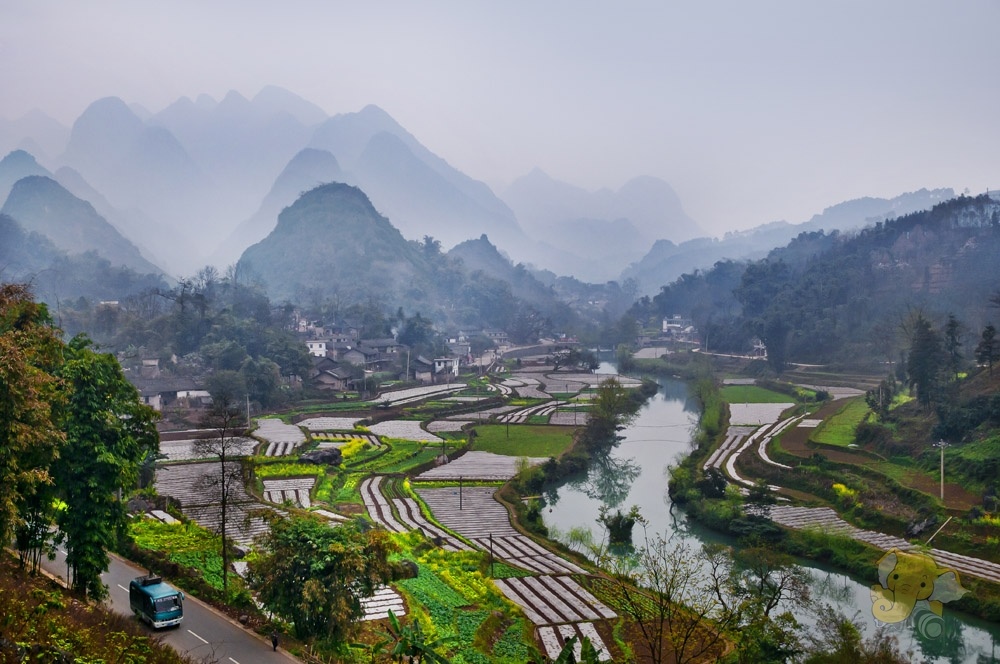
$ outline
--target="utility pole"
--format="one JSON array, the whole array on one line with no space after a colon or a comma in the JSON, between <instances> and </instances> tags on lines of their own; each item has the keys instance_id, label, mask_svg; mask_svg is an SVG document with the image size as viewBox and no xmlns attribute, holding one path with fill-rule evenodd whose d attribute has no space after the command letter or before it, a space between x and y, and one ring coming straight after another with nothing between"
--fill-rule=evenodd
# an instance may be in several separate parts
<instances>
[{"instance_id":1,"label":"utility pole","mask_svg":"<svg viewBox=\"0 0 1000 664\"><path fill-rule=\"evenodd\" d=\"M940 497L943 503L945 498L944 491L944 453L946 447L951 446L948 442L941 440L937 443L933 444L934 447L938 447L940 450Z\"/></svg>"}]
</instances>

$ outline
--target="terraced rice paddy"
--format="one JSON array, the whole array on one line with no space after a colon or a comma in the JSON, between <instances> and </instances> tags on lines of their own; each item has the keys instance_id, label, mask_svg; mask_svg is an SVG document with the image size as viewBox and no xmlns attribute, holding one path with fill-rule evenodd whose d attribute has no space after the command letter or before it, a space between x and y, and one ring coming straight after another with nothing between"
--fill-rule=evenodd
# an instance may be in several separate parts
<instances>
[{"instance_id":1,"label":"terraced rice paddy","mask_svg":"<svg viewBox=\"0 0 1000 664\"><path fill-rule=\"evenodd\" d=\"M442 442L442 439L427 431L420 427L421 422L410 420L388 420L369 427L369 430L373 433L383 437L422 442Z\"/></svg>"},{"instance_id":2,"label":"terraced rice paddy","mask_svg":"<svg viewBox=\"0 0 1000 664\"><path fill-rule=\"evenodd\" d=\"M465 425L473 423L473 420L438 420L428 423L427 428L431 433L450 432L458 432L462 430Z\"/></svg>"},{"instance_id":3,"label":"terraced rice paddy","mask_svg":"<svg viewBox=\"0 0 1000 664\"><path fill-rule=\"evenodd\" d=\"M581 661L582 649L582 638L587 636L597 652L599 661L610 661L612 658L592 622L537 627L536 631L548 658L554 660L558 657L566 642L575 636L577 640L574 646L574 655L577 661Z\"/></svg>"},{"instance_id":4,"label":"terraced rice paddy","mask_svg":"<svg viewBox=\"0 0 1000 664\"><path fill-rule=\"evenodd\" d=\"M202 439L182 439L180 440L164 440L160 442L160 453L166 457L162 462L173 462L206 459L216 455L207 454L203 452L199 453L196 446ZM233 439L231 455L236 456L244 456L253 454L255 448L259 443L255 439L242 437Z\"/></svg>"},{"instance_id":5,"label":"terraced rice paddy","mask_svg":"<svg viewBox=\"0 0 1000 664\"><path fill-rule=\"evenodd\" d=\"M369 515L374 521L390 531L402 533L412 530L419 530L427 537L441 542L444 549L453 551L470 550L470 546L425 519L420 511L419 505L411 498L395 498L391 500L384 496L381 489L382 477L378 476L364 479L360 487L362 498Z\"/></svg>"},{"instance_id":6,"label":"terraced rice paddy","mask_svg":"<svg viewBox=\"0 0 1000 664\"><path fill-rule=\"evenodd\" d=\"M263 479L263 497L265 501L283 505L286 501L307 509L311 507L310 493L316 481L314 477L298 478Z\"/></svg>"},{"instance_id":7,"label":"terraced rice paddy","mask_svg":"<svg viewBox=\"0 0 1000 664\"><path fill-rule=\"evenodd\" d=\"M730 405L730 425L754 425L759 426L776 422L784 410L794 407L794 403L735 403Z\"/></svg>"},{"instance_id":8,"label":"terraced rice paddy","mask_svg":"<svg viewBox=\"0 0 1000 664\"><path fill-rule=\"evenodd\" d=\"M858 528L841 519L833 509L786 506L773 506L770 511L770 518L775 522L790 528L799 529L813 528L826 532L832 532L860 541L865 542L883 550L897 548L904 551L919 550L932 556L940 566L954 568L961 574L987 579L995 583L1000 583L1000 565L987 561L932 548L924 550L904 539L885 534Z\"/></svg>"},{"instance_id":9,"label":"terraced rice paddy","mask_svg":"<svg viewBox=\"0 0 1000 664\"><path fill-rule=\"evenodd\" d=\"M297 423L299 427L303 427L312 432L325 431L350 431L354 429L357 422L362 421L358 418L338 417L314 417L305 419Z\"/></svg>"},{"instance_id":10,"label":"terraced rice paddy","mask_svg":"<svg viewBox=\"0 0 1000 664\"><path fill-rule=\"evenodd\" d=\"M387 392L379 395L375 402L396 405L409 403L437 395L460 391L466 388L466 385L462 383L454 383L443 385L434 385Z\"/></svg>"},{"instance_id":11,"label":"terraced rice paddy","mask_svg":"<svg viewBox=\"0 0 1000 664\"><path fill-rule=\"evenodd\" d=\"M220 473L219 462L178 464L156 468L155 487L159 494L173 497L180 502L183 513L203 527L216 532L221 532L221 511L218 498L218 489L211 484ZM244 545L250 544L255 537L267 531L267 523L258 516L249 516L251 512L263 506L247 493L241 482L236 481L231 487L229 500L227 504L227 536ZM239 472L239 462L231 462L232 471Z\"/></svg>"},{"instance_id":12,"label":"terraced rice paddy","mask_svg":"<svg viewBox=\"0 0 1000 664\"><path fill-rule=\"evenodd\" d=\"M306 441L305 435L297 426L289 425L278 419L272 418L262 418L256 420L258 427L254 432L255 436L265 441L267 445L263 453L267 456L283 456L291 454L295 448Z\"/></svg>"},{"instance_id":13,"label":"terraced rice paddy","mask_svg":"<svg viewBox=\"0 0 1000 664\"><path fill-rule=\"evenodd\" d=\"M617 614L568 576L535 576L531 577L514 577L506 579L497 579L493 581L507 597L522 607L527 618L536 625L551 625L565 623L617 618Z\"/></svg>"},{"instance_id":14,"label":"terraced rice paddy","mask_svg":"<svg viewBox=\"0 0 1000 664\"><path fill-rule=\"evenodd\" d=\"M342 447L352 440L360 439L366 441L371 447L376 448L381 447L382 444L377 435L360 432L353 433L330 433L317 435L314 439L319 441L317 447L323 449L333 447L337 448Z\"/></svg>"},{"instance_id":15,"label":"terraced rice paddy","mask_svg":"<svg viewBox=\"0 0 1000 664\"><path fill-rule=\"evenodd\" d=\"M521 457L499 455L488 452L471 451L445 464L428 470L418 476L418 480L446 480L457 481L461 478L472 480L506 480L515 476L518 471ZM527 457L527 462L531 465L538 465L546 462L547 458L533 458Z\"/></svg>"},{"instance_id":16,"label":"terraced rice paddy","mask_svg":"<svg viewBox=\"0 0 1000 664\"><path fill-rule=\"evenodd\" d=\"M376 591L372 597L361 599L361 605L364 611L363 621L378 620L387 618L390 609L398 618L406 614L405 604L403 599L399 593L390 587L382 587Z\"/></svg>"}]
</instances>

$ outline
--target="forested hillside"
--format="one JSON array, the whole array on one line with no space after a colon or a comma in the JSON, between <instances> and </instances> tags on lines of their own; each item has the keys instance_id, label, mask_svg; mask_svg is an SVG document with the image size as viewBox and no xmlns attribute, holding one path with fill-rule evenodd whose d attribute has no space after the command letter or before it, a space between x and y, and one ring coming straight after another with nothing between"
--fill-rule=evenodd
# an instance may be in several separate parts
<instances>
[{"instance_id":1,"label":"forested hillside","mask_svg":"<svg viewBox=\"0 0 1000 664\"><path fill-rule=\"evenodd\" d=\"M664 315L681 314L692 317L710 351L749 352L754 336L766 343L770 363L780 370L786 361L810 363L875 364L897 360L906 338L906 325L918 311L940 324L949 313L975 336L998 312L987 304L1000 285L1000 203L985 195L952 199L927 210L881 222L854 233L805 232L763 260L745 263L719 262L710 270L684 275L651 298L642 298L631 311L640 321L652 321Z\"/></svg>"}]
</instances>

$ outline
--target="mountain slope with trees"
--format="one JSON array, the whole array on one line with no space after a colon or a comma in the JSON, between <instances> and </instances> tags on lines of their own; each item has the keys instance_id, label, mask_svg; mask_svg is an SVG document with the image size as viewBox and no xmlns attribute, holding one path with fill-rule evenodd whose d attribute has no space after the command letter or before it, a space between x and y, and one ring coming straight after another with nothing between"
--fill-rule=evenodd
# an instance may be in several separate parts
<instances>
[{"instance_id":1,"label":"mountain slope with trees","mask_svg":"<svg viewBox=\"0 0 1000 664\"><path fill-rule=\"evenodd\" d=\"M849 231L902 215L926 209L955 196L951 189L922 190L905 193L890 199L869 197L843 202L827 208L804 223L793 224L782 221L766 224L749 230L726 233L722 238L697 238L677 244L667 239L659 239L643 258L623 271L621 277L638 280L641 294L653 296L662 284L671 282L685 274L708 269L720 260L752 261L764 258L776 247L781 247L803 233Z\"/></svg>"},{"instance_id":2,"label":"mountain slope with trees","mask_svg":"<svg viewBox=\"0 0 1000 664\"><path fill-rule=\"evenodd\" d=\"M115 265L123 265L144 273L159 274L161 270L145 259L137 247L95 211L91 204L76 197L54 180L45 176L35 175L22 178L15 183L0 212L16 219L29 231L34 231L46 236L62 251L77 253L94 251Z\"/></svg>"},{"instance_id":3,"label":"mountain slope with trees","mask_svg":"<svg viewBox=\"0 0 1000 664\"><path fill-rule=\"evenodd\" d=\"M263 240L247 249L239 260L240 269L249 270L264 282L271 297L280 300L305 301L311 289L328 287L336 290L348 301L363 301L369 293L383 293L391 305L401 306L414 299L422 299L415 290L423 281L422 260L415 246L407 242L396 228L375 210L368 198L360 189L341 183L332 183L312 189L280 214L277 227Z\"/></svg>"},{"instance_id":4,"label":"mountain slope with trees","mask_svg":"<svg viewBox=\"0 0 1000 664\"><path fill-rule=\"evenodd\" d=\"M747 352L754 335L764 341L773 368L782 369L785 362L867 364L896 360L906 338L900 332L916 310L941 319L950 312L969 330L981 330L991 316L983 305L1000 284L1000 203L985 195L952 199L927 210L880 222L854 233L803 233L785 247L773 250L766 259L747 263L721 262L710 270L687 275L664 287L656 297L641 299L632 310L639 321L674 314L690 315L714 351Z\"/></svg>"}]
</instances>

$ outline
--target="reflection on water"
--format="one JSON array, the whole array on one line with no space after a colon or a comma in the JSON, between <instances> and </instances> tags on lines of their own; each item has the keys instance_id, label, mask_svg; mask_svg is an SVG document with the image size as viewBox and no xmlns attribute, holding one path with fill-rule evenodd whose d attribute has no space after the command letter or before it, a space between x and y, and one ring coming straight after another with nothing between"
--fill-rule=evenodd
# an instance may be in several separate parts
<instances>
[{"instance_id":1,"label":"reflection on water","mask_svg":"<svg viewBox=\"0 0 1000 664\"><path fill-rule=\"evenodd\" d=\"M570 484L577 490L582 492L589 497L613 508L620 507L631 491L633 483L642 471L639 465L633 458L621 458L608 455L602 458L593 459L586 477L575 480L571 480Z\"/></svg>"},{"instance_id":2,"label":"reflection on water","mask_svg":"<svg viewBox=\"0 0 1000 664\"><path fill-rule=\"evenodd\" d=\"M562 534L581 528L592 530L596 540L603 534L596 522L602 504L626 511L636 504L649 523L647 533L690 539L694 550L706 542L736 543L687 520L681 510L671 507L666 491L669 467L689 451L697 420L697 404L690 398L686 382L660 378L660 391L646 404L632 423L620 432L624 439L606 460L595 460L586 476L572 479L546 494L545 523ZM890 626L888 633L896 636L902 650L913 650L917 661L927 661L935 664L1000 663L1000 625L958 614L946 608L944 634L935 640L921 637L910 622ZM867 585L811 562L802 561L814 579L811 586L814 597L834 606L849 617L856 616L863 620L868 634L877 626L871 612L871 592ZM616 372L611 364L603 363L598 372L609 374ZM803 624L811 624L810 616L797 616ZM641 540L641 531L637 530L635 540Z\"/></svg>"}]
</instances>

